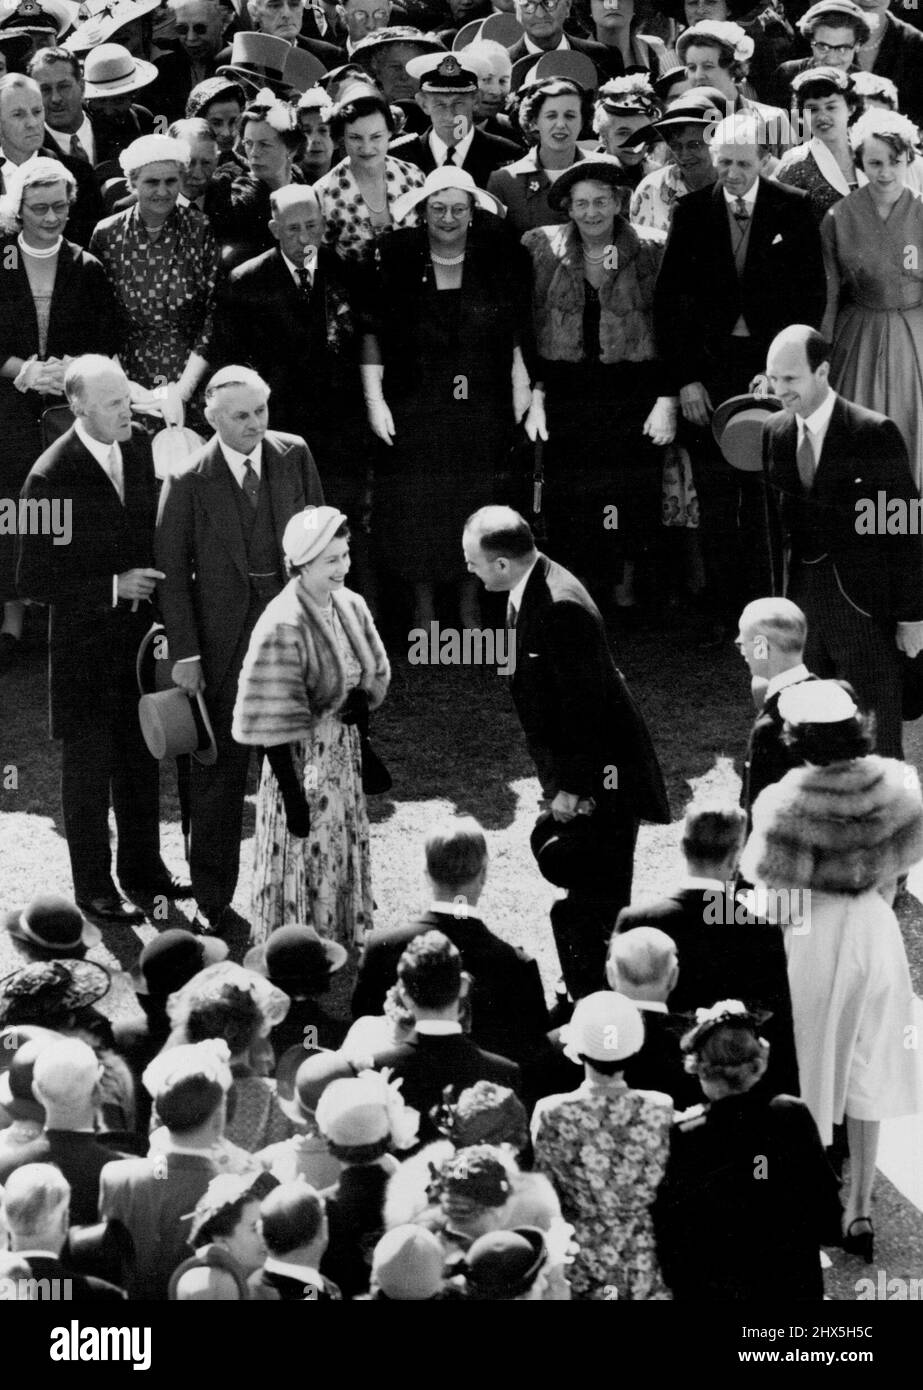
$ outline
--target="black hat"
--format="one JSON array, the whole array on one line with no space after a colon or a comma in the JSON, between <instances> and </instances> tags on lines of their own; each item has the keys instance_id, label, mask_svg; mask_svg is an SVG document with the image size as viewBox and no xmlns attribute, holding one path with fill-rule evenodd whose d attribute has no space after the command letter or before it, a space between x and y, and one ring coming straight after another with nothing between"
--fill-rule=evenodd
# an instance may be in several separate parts
<instances>
[{"instance_id":1,"label":"black hat","mask_svg":"<svg viewBox=\"0 0 923 1390\"><path fill-rule=\"evenodd\" d=\"M548 205L556 211L563 211L563 205L575 184L585 180L607 184L615 189L632 187L628 174L621 164L613 156L601 155L594 155L589 158L576 162L563 171L555 181L548 193Z\"/></svg>"},{"instance_id":2,"label":"black hat","mask_svg":"<svg viewBox=\"0 0 923 1390\"><path fill-rule=\"evenodd\" d=\"M533 1284L547 1258L547 1249L543 1232L535 1227L519 1227L508 1231L496 1230L479 1237L470 1247L464 1265L469 1290L479 1299L512 1299L526 1292Z\"/></svg>"},{"instance_id":3,"label":"black hat","mask_svg":"<svg viewBox=\"0 0 923 1390\"><path fill-rule=\"evenodd\" d=\"M34 35L21 28L0 29L0 51L4 56L8 70L14 69L16 64L23 63L31 54L34 44Z\"/></svg>"},{"instance_id":4,"label":"black hat","mask_svg":"<svg viewBox=\"0 0 923 1390\"><path fill-rule=\"evenodd\" d=\"M10 936L23 946L30 957L38 959L59 958L83 958L88 947L97 945L103 936L98 928L87 922L74 903L60 896L48 894L36 896L22 911L5 914L4 926Z\"/></svg>"},{"instance_id":5,"label":"black hat","mask_svg":"<svg viewBox=\"0 0 923 1390\"><path fill-rule=\"evenodd\" d=\"M550 811L544 811L538 816L530 838L530 844L538 866L544 878L556 886L568 889L598 878L602 871L605 848L601 842L599 823L596 815L578 814L568 821L557 821Z\"/></svg>"},{"instance_id":6,"label":"black hat","mask_svg":"<svg viewBox=\"0 0 923 1390\"><path fill-rule=\"evenodd\" d=\"M0 1026L20 1021L32 1022L60 1011L73 1012L94 1005L108 992L111 982L110 974L104 967L88 960L70 959L56 959L34 962L0 979Z\"/></svg>"},{"instance_id":7,"label":"black hat","mask_svg":"<svg viewBox=\"0 0 923 1390\"><path fill-rule=\"evenodd\" d=\"M348 959L348 952L340 943L321 937L312 926L296 924L281 927L272 932L266 943L249 951L244 962L245 967L262 973L275 985L291 996L320 992L327 986L330 974L341 969Z\"/></svg>"},{"instance_id":8,"label":"black hat","mask_svg":"<svg viewBox=\"0 0 923 1390\"><path fill-rule=\"evenodd\" d=\"M218 937L200 937L181 928L171 928L161 933L146 945L132 974L132 981L136 991L163 1000L184 985L206 967L225 959L228 953L228 944Z\"/></svg>"}]
</instances>

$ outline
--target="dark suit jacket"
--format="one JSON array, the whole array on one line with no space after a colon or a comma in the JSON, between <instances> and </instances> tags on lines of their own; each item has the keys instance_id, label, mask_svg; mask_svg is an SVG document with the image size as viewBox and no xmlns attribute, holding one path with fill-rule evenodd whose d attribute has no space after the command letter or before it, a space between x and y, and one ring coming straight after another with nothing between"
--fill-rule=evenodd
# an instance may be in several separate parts
<instances>
[{"instance_id":1,"label":"dark suit jacket","mask_svg":"<svg viewBox=\"0 0 923 1390\"><path fill-rule=\"evenodd\" d=\"M71 1185L70 1221L72 1225L93 1225L99 1220L99 1178L103 1167L112 1161L127 1156L116 1150L99 1143L95 1134L53 1130L44 1133L34 1141L0 1163L0 1184L5 1183L11 1172L27 1163L50 1163L58 1168Z\"/></svg>"},{"instance_id":2,"label":"dark suit jacket","mask_svg":"<svg viewBox=\"0 0 923 1390\"><path fill-rule=\"evenodd\" d=\"M461 1033L438 1036L423 1034L374 1056L373 1064L376 1069L390 1068L394 1078L403 1080L401 1093L406 1103L421 1113L419 1140L424 1144L441 1137L429 1116L429 1111L442 1102L445 1087L455 1087L455 1095L480 1080L488 1080L522 1094L520 1067L506 1058L482 1050Z\"/></svg>"},{"instance_id":3,"label":"dark suit jacket","mask_svg":"<svg viewBox=\"0 0 923 1390\"><path fill-rule=\"evenodd\" d=\"M100 1179L100 1213L103 1220L118 1219L127 1227L134 1241L136 1264L128 1289L130 1299L165 1300L170 1276L189 1252L187 1244L188 1224L181 1219L192 1212L216 1172L215 1164L204 1154L169 1153L161 1156L163 1167L153 1158L130 1158L111 1162L103 1168Z\"/></svg>"},{"instance_id":4,"label":"dark suit jacket","mask_svg":"<svg viewBox=\"0 0 923 1390\"><path fill-rule=\"evenodd\" d=\"M778 708L781 690L768 697L753 724L749 738L741 794L741 805L746 809L749 825L753 804L763 789L779 781L788 770L801 765L801 761L782 740L783 723ZM814 680L814 676L809 675L803 679Z\"/></svg>"},{"instance_id":5,"label":"dark suit jacket","mask_svg":"<svg viewBox=\"0 0 923 1390\"><path fill-rule=\"evenodd\" d=\"M341 1295L335 1284L324 1278L323 1288L309 1280L302 1281L262 1268L248 1278L251 1299L258 1301L340 1301Z\"/></svg>"},{"instance_id":6,"label":"dark suit jacket","mask_svg":"<svg viewBox=\"0 0 923 1390\"><path fill-rule=\"evenodd\" d=\"M163 54L155 60L158 76L152 84L144 89L144 102L156 116L165 118L168 124L185 116L186 103L193 86L191 66L184 50L178 45L174 49ZM229 58L218 55L210 65L211 69L209 76L213 76L220 62L228 62ZM228 55L230 50L221 50Z\"/></svg>"},{"instance_id":7,"label":"dark suit jacket","mask_svg":"<svg viewBox=\"0 0 923 1390\"><path fill-rule=\"evenodd\" d=\"M521 149L510 140L488 134L476 126L474 134L462 166L471 176L479 187L486 188L489 177L497 169L517 159ZM420 134L396 140L388 151L394 156L419 167L426 175L437 167L429 142L431 127Z\"/></svg>"},{"instance_id":8,"label":"dark suit jacket","mask_svg":"<svg viewBox=\"0 0 923 1390\"><path fill-rule=\"evenodd\" d=\"M889 630L899 621L917 621L923 618L923 536L857 533L857 503L866 498L877 502L878 491L910 503L919 497L908 466L906 445L896 425L884 416L837 397L810 494L806 499L796 468L797 426L794 416L780 412L770 418L763 431L763 463L770 507L790 554L788 575L791 582L808 547L831 556L842 592L850 603ZM775 574L782 575L781 556L777 547Z\"/></svg>"},{"instance_id":9,"label":"dark suit jacket","mask_svg":"<svg viewBox=\"0 0 923 1390\"><path fill-rule=\"evenodd\" d=\"M124 1291L100 1278L78 1274L70 1270L58 1259L47 1256L34 1255L25 1261L33 1278L37 1280L49 1280L70 1281L73 1302L123 1302L127 1298Z\"/></svg>"},{"instance_id":10,"label":"dark suit jacket","mask_svg":"<svg viewBox=\"0 0 923 1390\"><path fill-rule=\"evenodd\" d=\"M461 953L463 968L472 975L471 1012L471 1039L479 1046L521 1063L544 1050L546 1034L550 1025L537 963L523 951L500 939L477 917L456 917L449 908L444 912L430 911L402 926L374 931L365 942L352 1001L353 1017L381 1014L387 990L396 982L397 965L403 951L416 936L436 929L448 937Z\"/></svg>"},{"instance_id":11,"label":"dark suit jacket","mask_svg":"<svg viewBox=\"0 0 923 1390\"><path fill-rule=\"evenodd\" d=\"M624 65L619 51L596 41L581 38L568 31L567 40L571 50L586 54L596 65L601 83L624 74ZM517 91L533 67L539 62L542 55L528 52L523 36L508 51L512 67L510 89L512 93Z\"/></svg>"},{"instance_id":12,"label":"dark suit jacket","mask_svg":"<svg viewBox=\"0 0 923 1390\"><path fill-rule=\"evenodd\" d=\"M644 1042L640 1051L628 1060L624 1072L625 1081L632 1089L660 1091L672 1097L676 1110L681 1111L702 1102L703 1094L697 1079L685 1071L679 1040L689 1026L688 1021L674 1014L642 1009L645 1028Z\"/></svg>"},{"instance_id":13,"label":"dark suit jacket","mask_svg":"<svg viewBox=\"0 0 923 1390\"><path fill-rule=\"evenodd\" d=\"M773 1011L763 1030L771 1049L765 1085L775 1093L799 1094L798 1070L794 1044L791 1003L782 928L751 918L742 924L711 922L713 898L706 898L706 889L689 887L654 902L622 909L616 922L617 933L641 926L652 926L668 934L676 944L680 977L669 1001L672 1013L693 1015L697 1007L708 1007L724 999L739 999L751 1006ZM724 898L716 904L723 912Z\"/></svg>"},{"instance_id":14,"label":"dark suit jacket","mask_svg":"<svg viewBox=\"0 0 923 1390\"><path fill-rule=\"evenodd\" d=\"M232 661L244 633L251 596L245 544L232 487L236 485L216 437L192 455L184 472L167 478L160 499L156 531L157 567L167 575L159 586L160 603L172 661L200 655L205 680L215 695L229 674ZM280 573L285 573L281 539L288 520L307 506L323 504L323 493L313 459L302 438L270 430L263 440L263 478L268 480L276 538L278 542Z\"/></svg>"},{"instance_id":15,"label":"dark suit jacket","mask_svg":"<svg viewBox=\"0 0 923 1390\"><path fill-rule=\"evenodd\" d=\"M313 288L307 304L277 246L235 268L218 294L216 363L242 363L253 367L270 384L272 417L279 427L310 438L314 429L343 428L351 418L364 419L358 364L358 341L350 306L347 264L328 248L320 247Z\"/></svg>"},{"instance_id":16,"label":"dark suit jacket","mask_svg":"<svg viewBox=\"0 0 923 1390\"><path fill-rule=\"evenodd\" d=\"M338 1181L324 1192L329 1229L328 1247L320 1262L320 1272L340 1289L346 1300L368 1291L371 1269L372 1252L384 1229L383 1212L385 1194L389 1178L388 1171L376 1164L345 1167Z\"/></svg>"},{"instance_id":17,"label":"dark suit jacket","mask_svg":"<svg viewBox=\"0 0 923 1390\"><path fill-rule=\"evenodd\" d=\"M138 644L152 622L152 606L142 602L133 614L131 600L112 605L113 576L132 568L153 566L156 483L149 441L139 429L121 447L125 495L124 506L105 473L71 428L37 459L23 487L22 498L70 504L71 543L55 545L51 534L28 534L21 537L17 584L21 596L51 606L49 653L51 737L72 737L110 715L118 703L118 693L133 676Z\"/></svg>"},{"instance_id":18,"label":"dark suit jacket","mask_svg":"<svg viewBox=\"0 0 923 1390\"><path fill-rule=\"evenodd\" d=\"M632 818L669 823L669 806L657 756L644 720L610 651L600 614L586 590L572 574L541 553L526 585L516 627L516 663L510 690L544 792L552 797L560 790L587 796L615 798Z\"/></svg>"},{"instance_id":19,"label":"dark suit jacket","mask_svg":"<svg viewBox=\"0 0 923 1390\"><path fill-rule=\"evenodd\" d=\"M720 362L739 316L743 313L751 335L750 344L765 351L778 331L794 322L819 326L825 307L825 281L819 235L807 194L760 177L743 277L737 277L724 191L719 184L693 192L677 202L654 294L654 320L660 352L676 388L698 381L707 383L715 362Z\"/></svg>"}]
</instances>

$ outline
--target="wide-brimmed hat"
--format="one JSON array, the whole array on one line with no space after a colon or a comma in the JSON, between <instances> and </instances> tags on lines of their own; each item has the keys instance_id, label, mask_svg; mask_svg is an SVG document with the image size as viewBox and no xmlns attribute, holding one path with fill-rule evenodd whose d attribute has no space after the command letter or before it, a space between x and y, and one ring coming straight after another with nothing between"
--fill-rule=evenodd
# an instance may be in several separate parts
<instances>
[{"instance_id":1,"label":"wide-brimmed hat","mask_svg":"<svg viewBox=\"0 0 923 1390\"><path fill-rule=\"evenodd\" d=\"M76 1011L97 1003L109 991L111 980L109 972L97 963L77 958L50 961L34 962L0 979L0 1026L16 1021L15 1015L27 1012L44 1018L58 1010Z\"/></svg>"},{"instance_id":2,"label":"wide-brimmed hat","mask_svg":"<svg viewBox=\"0 0 923 1390\"><path fill-rule=\"evenodd\" d=\"M9 28L24 31L41 43L47 44L47 34L52 33L59 41L78 21L79 6L71 0L0 0L0 29Z\"/></svg>"},{"instance_id":3,"label":"wide-brimmed hat","mask_svg":"<svg viewBox=\"0 0 923 1390\"><path fill-rule=\"evenodd\" d=\"M19 28L0 29L0 51L4 54L8 70L14 68L16 64L21 63L30 55L34 45L34 35L26 30Z\"/></svg>"},{"instance_id":4,"label":"wide-brimmed hat","mask_svg":"<svg viewBox=\"0 0 923 1390\"><path fill-rule=\"evenodd\" d=\"M451 45L452 51L456 53L469 46L480 38L482 28L484 23L484 19L476 19L468 22L457 31Z\"/></svg>"},{"instance_id":5,"label":"wide-brimmed hat","mask_svg":"<svg viewBox=\"0 0 923 1390\"><path fill-rule=\"evenodd\" d=\"M432 53L447 52L445 45L432 34L427 34L412 26L389 26L366 36L354 45L350 57L352 61L367 59L369 55L379 49L397 44L406 45L412 44L420 48L421 53Z\"/></svg>"},{"instance_id":6,"label":"wide-brimmed hat","mask_svg":"<svg viewBox=\"0 0 923 1390\"><path fill-rule=\"evenodd\" d=\"M531 1287L548 1257L544 1234L537 1227L517 1227L510 1231L496 1230L481 1236L471 1245L464 1262L464 1269L469 1290L477 1298L492 1300L512 1299L524 1293Z\"/></svg>"},{"instance_id":7,"label":"wide-brimmed hat","mask_svg":"<svg viewBox=\"0 0 923 1390\"><path fill-rule=\"evenodd\" d=\"M0 1076L0 1106L14 1119L31 1120L43 1124L45 1120L45 1109L36 1097L33 1088L33 1078L35 1062L42 1051L58 1039L54 1033L47 1036L28 1039L17 1048L7 1069Z\"/></svg>"},{"instance_id":8,"label":"wide-brimmed hat","mask_svg":"<svg viewBox=\"0 0 923 1390\"><path fill-rule=\"evenodd\" d=\"M94 48L86 57L84 64L85 97L89 99L116 96L140 89L154 82L159 74L153 63L134 57L127 48L119 44L107 43Z\"/></svg>"},{"instance_id":9,"label":"wide-brimmed hat","mask_svg":"<svg viewBox=\"0 0 923 1390\"><path fill-rule=\"evenodd\" d=\"M589 158L576 162L563 171L555 181L548 193L548 204L556 211L563 211L563 205L575 185L582 181L591 181L606 184L615 189L624 189L632 186L627 172L615 157L604 155L594 155Z\"/></svg>"},{"instance_id":10,"label":"wide-brimmed hat","mask_svg":"<svg viewBox=\"0 0 923 1390\"><path fill-rule=\"evenodd\" d=\"M592 1061L617 1062L635 1055L643 1046L645 1029L642 1013L634 1002L623 995L611 990L601 990L586 996L578 1001L570 1021L562 1031L565 1055L577 1064L585 1057Z\"/></svg>"},{"instance_id":11,"label":"wide-brimmed hat","mask_svg":"<svg viewBox=\"0 0 923 1390\"><path fill-rule=\"evenodd\" d=\"M325 74L326 70L322 62L312 53L295 45L291 45L283 67L282 84L295 94L300 95L319 82Z\"/></svg>"},{"instance_id":12,"label":"wide-brimmed hat","mask_svg":"<svg viewBox=\"0 0 923 1390\"><path fill-rule=\"evenodd\" d=\"M654 144L669 136L672 129L687 125L700 126L703 131L716 126L728 115L730 104L725 96L716 88L702 87L680 95L668 104L662 115L648 125L640 128L623 142L626 147L635 148L645 144Z\"/></svg>"},{"instance_id":13,"label":"wide-brimmed hat","mask_svg":"<svg viewBox=\"0 0 923 1390\"><path fill-rule=\"evenodd\" d=\"M60 896L48 894L36 896L22 911L7 913L4 919L4 926L8 933L38 959L55 958L82 958L88 948L96 945L102 940L102 934L98 927L88 922L74 903Z\"/></svg>"},{"instance_id":14,"label":"wide-brimmed hat","mask_svg":"<svg viewBox=\"0 0 923 1390\"><path fill-rule=\"evenodd\" d=\"M322 1095L333 1081L357 1077L359 1068L341 1051L319 1050L301 1062L295 1074L292 1099L287 1099L280 1092L277 1103L293 1121L302 1125L312 1118ZM282 1084L277 1068L277 1080Z\"/></svg>"},{"instance_id":15,"label":"wide-brimmed hat","mask_svg":"<svg viewBox=\"0 0 923 1390\"><path fill-rule=\"evenodd\" d=\"M180 928L171 928L162 932L145 946L131 974L132 985L137 993L163 1000L186 984L204 968L227 958L229 948L227 942L215 936L199 936Z\"/></svg>"},{"instance_id":16,"label":"wide-brimmed hat","mask_svg":"<svg viewBox=\"0 0 923 1390\"><path fill-rule=\"evenodd\" d=\"M291 996L304 992L317 992L325 987L330 975L341 969L348 959L348 950L339 943L321 936L309 925L294 924L277 928L264 944L252 948L245 957L243 965L266 976L271 982Z\"/></svg>"},{"instance_id":17,"label":"wide-brimmed hat","mask_svg":"<svg viewBox=\"0 0 923 1390\"><path fill-rule=\"evenodd\" d=\"M101 44L105 44L126 25L151 13L158 8L161 0L90 0L80 6L78 26L63 46L76 53L87 52Z\"/></svg>"},{"instance_id":18,"label":"wide-brimmed hat","mask_svg":"<svg viewBox=\"0 0 923 1390\"><path fill-rule=\"evenodd\" d=\"M202 766L212 766L217 760L217 746L202 692L190 696L178 686L170 689L142 695L137 706L142 735L152 756L158 760L190 753Z\"/></svg>"},{"instance_id":19,"label":"wide-brimmed hat","mask_svg":"<svg viewBox=\"0 0 923 1390\"><path fill-rule=\"evenodd\" d=\"M497 199L476 185L470 173L456 166L447 164L431 171L426 177L422 187L410 190L396 199L392 205L392 213L396 223L404 219L409 212L434 194L451 188L460 190L470 194L478 207L498 216L502 215L502 206Z\"/></svg>"},{"instance_id":20,"label":"wide-brimmed hat","mask_svg":"<svg viewBox=\"0 0 923 1390\"><path fill-rule=\"evenodd\" d=\"M736 470L746 472L762 472L762 433L765 422L774 414L784 409L782 402L773 396L762 397L746 394L731 398L719 405L713 415L711 424L713 436L727 462Z\"/></svg>"}]
</instances>

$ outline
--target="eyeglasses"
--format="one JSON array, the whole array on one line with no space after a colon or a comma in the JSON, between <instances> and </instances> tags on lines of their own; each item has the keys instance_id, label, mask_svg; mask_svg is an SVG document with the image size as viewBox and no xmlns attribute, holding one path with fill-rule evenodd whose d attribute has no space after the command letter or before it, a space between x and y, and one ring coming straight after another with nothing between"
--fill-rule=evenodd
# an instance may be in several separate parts
<instances>
[{"instance_id":1,"label":"eyeglasses","mask_svg":"<svg viewBox=\"0 0 923 1390\"><path fill-rule=\"evenodd\" d=\"M352 21L366 25L374 23L379 26L386 26L390 17L390 11L382 9L375 11L371 14L365 11L355 11L349 16Z\"/></svg>"},{"instance_id":2,"label":"eyeglasses","mask_svg":"<svg viewBox=\"0 0 923 1390\"><path fill-rule=\"evenodd\" d=\"M857 46L856 42L844 44L831 45L826 43L811 41L811 49L820 57L837 54L846 54L854 50Z\"/></svg>"},{"instance_id":3,"label":"eyeglasses","mask_svg":"<svg viewBox=\"0 0 923 1390\"><path fill-rule=\"evenodd\" d=\"M596 211L604 210L610 206L614 200L611 194L591 200L571 200L570 207L572 211L581 214L585 213L591 210Z\"/></svg>"},{"instance_id":4,"label":"eyeglasses","mask_svg":"<svg viewBox=\"0 0 923 1390\"><path fill-rule=\"evenodd\" d=\"M560 0L519 0L519 7L522 12L528 14L532 14L540 10L549 13L555 10L560 2Z\"/></svg>"},{"instance_id":5,"label":"eyeglasses","mask_svg":"<svg viewBox=\"0 0 923 1390\"><path fill-rule=\"evenodd\" d=\"M49 212L53 212L58 217L64 216L69 211L69 204L66 202L57 202L53 204L43 203L30 204L28 203L23 203L23 209L41 218L45 217Z\"/></svg>"},{"instance_id":6,"label":"eyeglasses","mask_svg":"<svg viewBox=\"0 0 923 1390\"><path fill-rule=\"evenodd\" d=\"M428 210L433 217L438 220L442 220L448 216L459 219L468 215L471 210L469 205L463 205L450 206L435 202L428 203Z\"/></svg>"}]
</instances>

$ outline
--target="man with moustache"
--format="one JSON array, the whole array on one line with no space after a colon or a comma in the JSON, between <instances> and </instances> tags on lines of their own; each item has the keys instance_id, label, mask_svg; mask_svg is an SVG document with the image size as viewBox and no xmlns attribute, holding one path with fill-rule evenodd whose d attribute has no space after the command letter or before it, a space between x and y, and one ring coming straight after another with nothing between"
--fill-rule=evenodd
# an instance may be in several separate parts
<instances>
[{"instance_id":1,"label":"man with moustache","mask_svg":"<svg viewBox=\"0 0 923 1390\"><path fill-rule=\"evenodd\" d=\"M153 567L156 484L150 445L145 435L131 424L129 382L119 366L108 358L90 354L73 360L64 376L65 393L76 423L37 460L25 482L22 497L69 506L72 519L70 544L57 546L49 535L22 535L17 586L22 597L50 606L49 672L51 736L62 741L62 806L76 901L86 915L106 924L127 925L144 920L144 913L118 892L112 879L108 816L111 797L117 828L117 874L128 895L183 897L190 891L165 868L159 851L158 766L144 744L138 720L135 664L139 643L152 622L151 602L161 571Z\"/></svg>"},{"instance_id":2,"label":"man with moustache","mask_svg":"<svg viewBox=\"0 0 923 1390\"><path fill-rule=\"evenodd\" d=\"M159 593L175 683L191 695L204 692L219 757L209 768L193 760L190 788L190 864L193 892L199 906L195 926L204 934L223 931L238 877L243 803L251 750L233 741L231 723L240 670L254 625L267 604L284 586L283 532L289 520L307 506L324 504L323 492L311 452L297 435L268 430L270 386L254 371L241 365L220 369L206 386L206 418L217 432L211 441L193 454L184 470L167 478L160 500L155 543L158 566L164 574Z\"/></svg>"}]
</instances>

